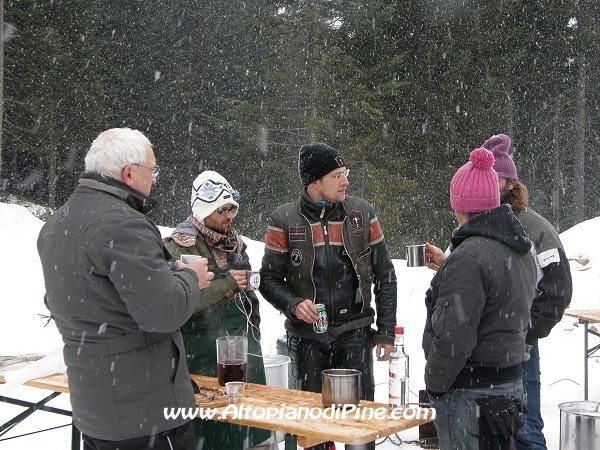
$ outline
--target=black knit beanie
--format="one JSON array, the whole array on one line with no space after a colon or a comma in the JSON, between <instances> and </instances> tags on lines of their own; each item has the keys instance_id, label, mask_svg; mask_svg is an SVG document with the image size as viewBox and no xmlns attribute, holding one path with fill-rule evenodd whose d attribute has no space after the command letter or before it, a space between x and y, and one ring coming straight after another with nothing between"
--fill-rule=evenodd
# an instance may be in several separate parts
<instances>
[{"instance_id":1,"label":"black knit beanie","mask_svg":"<svg viewBox=\"0 0 600 450\"><path fill-rule=\"evenodd\" d=\"M304 145L300 149L298 167L302 185L307 186L314 181L317 180L330 172L340 167L344 167L345 163L342 157L337 150L323 143L313 143Z\"/></svg>"}]
</instances>

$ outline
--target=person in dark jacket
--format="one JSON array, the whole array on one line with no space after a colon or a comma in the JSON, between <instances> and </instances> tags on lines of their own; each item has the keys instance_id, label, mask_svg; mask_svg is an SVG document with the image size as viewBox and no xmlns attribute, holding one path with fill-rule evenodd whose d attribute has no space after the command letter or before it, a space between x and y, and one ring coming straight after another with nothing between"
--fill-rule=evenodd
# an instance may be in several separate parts
<instances>
[{"instance_id":1,"label":"person in dark jacket","mask_svg":"<svg viewBox=\"0 0 600 450\"><path fill-rule=\"evenodd\" d=\"M296 389L321 393L321 372L326 369L337 368L361 370L362 399L374 399L373 350L375 345L378 360L385 361L393 350L394 330L396 319L397 294L396 275L380 224L371 205L363 199L346 195L349 171L341 154L333 148L322 143L311 143L301 147L299 155L299 173L304 189L298 200L280 207L270 215L265 240L265 251L262 262L260 291L266 300L286 316L285 326L287 333L289 354L292 361L292 372ZM315 304L324 304L329 325L325 332L316 332L313 326L318 320ZM376 330L371 329L375 315L371 300L371 288L375 293ZM312 448L332 448L333 443L329 442ZM374 448L374 442L367 445Z\"/></svg>"},{"instance_id":2,"label":"person in dark jacket","mask_svg":"<svg viewBox=\"0 0 600 450\"><path fill-rule=\"evenodd\" d=\"M506 134L499 134L491 137L482 145L493 153L496 161L494 166L499 178L499 186L502 203L510 204L513 211L536 248L539 264L543 273L537 285L537 292L533 300L531 311L531 320L526 339L530 356L523 364L523 380L529 412L524 416L525 424L514 440L515 450L547 450L546 443L542 430L544 425L541 414L540 375L540 362L538 340L547 336L555 325L562 319L564 311L570 304L573 289L570 266L558 233L552 224L528 206L528 192L526 187L518 181L517 169L508 152L512 140Z\"/></svg>"},{"instance_id":3,"label":"person in dark jacket","mask_svg":"<svg viewBox=\"0 0 600 450\"><path fill-rule=\"evenodd\" d=\"M202 259L188 265L177 262L175 271L171 270L159 230L145 215L156 203L148 196L158 174L158 168L149 140L139 131L122 128L104 131L93 142L85 158L86 172L81 175L77 189L64 205L42 226L37 243L45 281L45 302L62 336L74 425L82 432L84 449L195 449L194 433L190 420L181 416L170 420L165 417L165 409L194 408L195 399L184 357L185 351L179 327L188 320L213 276L207 272L207 259Z\"/></svg>"},{"instance_id":4,"label":"person in dark jacket","mask_svg":"<svg viewBox=\"0 0 600 450\"><path fill-rule=\"evenodd\" d=\"M508 153L511 143L511 138L503 133L490 137L482 146L491 151L495 158L494 168L497 172L501 202L510 206L536 249L538 262L542 272L532 304L531 317L526 339L529 357L522 363L523 371L523 384L526 394L528 413L524 415L525 424L514 440L514 445L517 450L546 450L546 442L542 431L544 424L541 414L540 371L540 362L538 340L548 336L554 326L562 319L564 311L570 304L573 288L569 263L557 231L548 221L528 206L528 190L518 179L517 170L513 160ZM434 268L442 263L445 256L439 248L427 244L427 255L431 260L430 267Z\"/></svg>"},{"instance_id":5,"label":"person in dark jacket","mask_svg":"<svg viewBox=\"0 0 600 450\"><path fill-rule=\"evenodd\" d=\"M426 295L427 318L423 336L423 347L426 359L425 381L432 407L437 411L436 427L441 450L460 449L496 448L508 448L510 435L517 433L512 423L507 423L509 433L490 442L481 442L491 438L491 433L486 430L485 417L505 414L519 425L523 394L521 364L526 354L525 342L537 273L534 251L521 225L508 206L500 206L497 175L492 168L494 160L492 153L482 148L472 151L469 162L456 171L450 186L450 201L459 225L452 238L452 251L439 268Z\"/></svg>"},{"instance_id":6,"label":"person in dark jacket","mask_svg":"<svg viewBox=\"0 0 600 450\"><path fill-rule=\"evenodd\" d=\"M165 238L165 245L175 261L182 255L199 255L208 258L210 271L216 274L209 287L203 290L202 299L191 318L181 327L184 334L188 368L191 373L217 377L216 352L216 338L227 335L248 337L248 355L247 382L265 384L265 371L262 359L261 348L259 301L254 291L249 289L246 271L251 269L245 243L232 226L232 222L238 211L239 195L222 175L213 171L203 171L194 181L192 186L191 203L192 214L175 228L171 236ZM269 438L269 431L206 420L194 419L194 425L199 445L204 449L243 450L256 445Z\"/></svg>"}]
</instances>

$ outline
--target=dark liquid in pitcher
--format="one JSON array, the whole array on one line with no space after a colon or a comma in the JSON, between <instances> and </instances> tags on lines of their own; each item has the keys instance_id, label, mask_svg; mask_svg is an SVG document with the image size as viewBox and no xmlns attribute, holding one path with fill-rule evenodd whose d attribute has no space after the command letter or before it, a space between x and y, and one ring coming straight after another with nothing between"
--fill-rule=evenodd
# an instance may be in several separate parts
<instances>
[{"instance_id":1,"label":"dark liquid in pitcher","mask_svg":"<svg viewBox=\"0 0 600 450\"><path fill-rule=\"evenodd\" d=\"M224 386L226 382L235 381L241 381L246 382L247 370L247 362L244 362L241 360L230 359L217 363L217 371L218 383L222 386Z\"/></svg>"}]
</instances>

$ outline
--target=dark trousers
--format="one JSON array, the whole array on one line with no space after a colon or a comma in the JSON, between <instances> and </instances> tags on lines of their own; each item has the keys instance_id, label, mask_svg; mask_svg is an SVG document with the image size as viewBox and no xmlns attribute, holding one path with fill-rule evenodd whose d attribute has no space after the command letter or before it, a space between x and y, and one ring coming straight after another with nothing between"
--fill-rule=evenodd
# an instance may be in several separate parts
<instances>
[{"instance_id":1,"label":"dark trousers","mask_svg":"<svg viewBox=\"0 0 600 450\"><path fill-rule=\"evenodd\" d=\"M355 369L361 371L361 399L374 401L373 347L373 333L370 327L364 327L349 331L339 336L331 343L325 343L307 339L288 333L288 350L291 361L292 373L296 389L320 393L322 389L321 372L327 369ZM360 448L374 448L374 442L357 447L347 445L345 449ZM321 444L310 449L312 450L328 449L330 444Z\"/></svg>"},{"instance_id":2,"label":"dark trousers","mask_svg":"<svg viewBox=\"0 0 600 450\"><path fill-rule=\"evenodd\" d=\"M86 435L82 433L83 450L145 450L149 449L156 450L194 450L196 446L196 440L193 429L192 422L186 422L188 423L164 432L146 436L137 437L119 441L110 441L94 438Z\"/></svg>"}]
</instances>

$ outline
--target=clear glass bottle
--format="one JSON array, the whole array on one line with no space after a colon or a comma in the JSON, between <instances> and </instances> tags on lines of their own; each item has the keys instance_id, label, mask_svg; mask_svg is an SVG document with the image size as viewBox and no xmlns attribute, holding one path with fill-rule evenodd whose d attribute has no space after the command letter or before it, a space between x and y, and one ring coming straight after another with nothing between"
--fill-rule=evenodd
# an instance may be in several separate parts
<instances>
[{"instance_id":1,"label":"clear glass bottle","mask_svg":"<svg viewBox=\"0 0 600 450\"><path fill-rule=\"evenodd\" d=\"M408 404L409 385L409 357L404 351L404 328L396 325L395 332L394 351L390 354L389 363L389 405L393 407L400 407Z\"/></svg>"}]
</instances>

